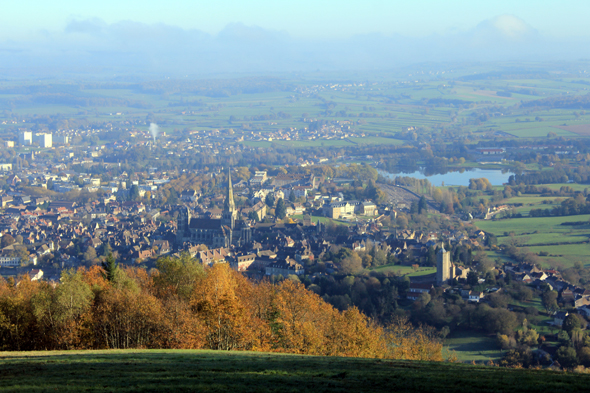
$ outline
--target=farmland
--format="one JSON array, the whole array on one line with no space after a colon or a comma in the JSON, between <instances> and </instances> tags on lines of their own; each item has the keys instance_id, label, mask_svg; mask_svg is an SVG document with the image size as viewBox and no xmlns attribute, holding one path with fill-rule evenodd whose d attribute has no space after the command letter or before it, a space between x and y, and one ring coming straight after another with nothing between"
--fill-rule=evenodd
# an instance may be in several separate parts
<instances>
[{"instance_id":1,"label":"farmland","mask_svg":"<svg viewBox=\"0 0 590 393\"><path fill-rule=\"evenodd\" d=\"M525 247L534 253L542 252L548 254L540 257L544 267L569 267L579 260L587 264L587 257L590 253L590 225L562 225L562 223L587 221L590 219L590 215L580 215L576 216L556 217L530 217L495 220L476 221L476 226L485 231L490 232L497 236L499 244L505 244L512 243L521 248Z\"/></svg>"}]
</instances>

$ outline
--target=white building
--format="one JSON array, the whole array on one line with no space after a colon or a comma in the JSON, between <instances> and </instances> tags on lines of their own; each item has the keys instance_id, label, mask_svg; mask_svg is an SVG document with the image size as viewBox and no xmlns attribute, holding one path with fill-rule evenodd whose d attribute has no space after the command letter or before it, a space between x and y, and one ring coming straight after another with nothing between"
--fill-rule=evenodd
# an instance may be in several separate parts
<instances>
[{"instance_id":1,"label":"white building","mask_svg":"<svg viewBox=\"0 0 590 393\"><path fill-rule=\"evenodd\" d=\"M20 257L0 256L0 266L20 266Z\"/></svg>"},{"instance_id":2,"label":"white building","mask_svg":"<svg viewBox=\"0 0 590 393\"><path fill-rule=\"evenodd\" d=\"M33 142L38 143L39 146L43 148L48 148L52 147L52 134L44 133L37 133L33 138Z\"/></svg>"},{"instance_id":3,"label":"white building","mask_svg":"<svg viewBox=\"0 0 590 393\"><path fill-rule=\"evenodd\" d=\"M33 141L32 134L32 132L28 131L24 131L26 132L21 132L19 135L19 144L23 146L27 145L31 145Z\"/></svg>"},{"instance_id":4,"label":"white building","mask_svg":"<svg viewBox=\"0 0 590 393\"><path fill-rule=\"evenodd\" d=\"M0 171L11 171L12 169L12 164L8 163L0 163Z\"/></svg>"}]
</instances>

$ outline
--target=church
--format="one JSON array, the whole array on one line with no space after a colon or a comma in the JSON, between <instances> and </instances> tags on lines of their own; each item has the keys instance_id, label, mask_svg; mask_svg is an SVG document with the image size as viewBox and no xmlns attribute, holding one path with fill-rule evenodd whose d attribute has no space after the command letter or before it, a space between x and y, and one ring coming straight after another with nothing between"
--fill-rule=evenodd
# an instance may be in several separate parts
<instances>
[{"instance_id":1,"label":"church","mask_svg":"<svg viewBox=\"0 0 590 393\"><path fill-rule=\"evenodd\" d=\"M197 217L191 217L191 213L189 208L185 206L182 207L177 218L176 244L181 247L184 243L200 244L204 244L211 248L238 246L248 243L251 239L251 229L246 221L239 219L234 200L231 178L231 174L228 173L228 187L221 218L217 219Z\"/></svg>"},{"instance_id":2,"label":"church","mask_svg":"<svg viewBox=\"0 0 590 393\"><path fill-rule=\"evenodd\" d=\"M465 267L457 266L451 262L450 258L451 252L446 250L442 244L440 249L437 253L437 263L436 282L438 286L447 285L451 280L460 278L465 279L470 269Z\"/></svg>"}]
</instances>

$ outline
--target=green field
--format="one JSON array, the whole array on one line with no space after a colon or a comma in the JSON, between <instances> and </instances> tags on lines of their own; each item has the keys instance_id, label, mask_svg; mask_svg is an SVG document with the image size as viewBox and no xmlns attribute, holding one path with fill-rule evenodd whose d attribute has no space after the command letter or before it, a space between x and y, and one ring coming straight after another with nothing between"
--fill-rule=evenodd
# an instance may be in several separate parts
<instances>
[{"instance_id":1,"label":"green field","mask_svg":"<svg viewBox=\"0 0 590 393\"><path fill-rule=\"evenodd\" d=\"M458 332L455 333L445 340L445 349L448 351L453 351L459 361L466 362L474 361L478 363L492 361L496 362L502 358L503 353L498 347L494 338L480 333L472 332Z\"/></svg>"},{"instance_id":2,"label":"green field","mask_svg":"<svg viewBox=\"0 0 590 393\"><path fill-rule=\"evenodd\" d=\"M590 224L578 226L560 225L565 222L589 222L590 215L577 215L575 216L553 217L534 217L493 220L480 220L475 222L476 226L484 231L492 233L497 236L499 244L507 243L515 241L518 247L527 247L532 253L546 252L551 255L541 258L545 267L558 266L570 267L578 260L588 265L590 253ZM513 237L503 235L511 232L515 233Z\"/></svg>"},{"instance_id":3,"label":"green field","mask_svg":"<svg viewBox=\"0 0 590 393\"><path fill-rule=\"evenodd\" d=\"M23 392L43 392L48 391L71 392L87 391L94 392L161 392L165 391L252 392L417 392L544 392L585 391L590 381L590 375L539 370L507 369L452 363L441 363L326 357L239 352L175 350L121 350L117 351L81 351L0 353L0 391Z\"/></svg>"},{"instance_id":4,"label":"green field","mask_svg":"<svg viewBox=\"0 0 590 393\"><path fill-rule=\"evenodd\" d=\"M318 220L321 223L329 225L329 224L333 223L337 225L345 225L349 226L354 224L353 223L337 220L332 219L328 217L320 216L310 216L312 222L317 224ZM294 215L290 218L301 220L303 220L304 216L302 215Z\"/></svg>"},{"instance_id":5,"label":"green field","mask_svg":"<svg viewBox=\"0 0 590 393\"><path fill-rule=\"evenodd\" d=\"M372 271L383 273L394 273L399 276L407 276L409 277L427 275L436 273L436 267L419 267L416 271L410 266L394 265L391 264L373 268L366 269Z\"/></svg>"}]
</instances>

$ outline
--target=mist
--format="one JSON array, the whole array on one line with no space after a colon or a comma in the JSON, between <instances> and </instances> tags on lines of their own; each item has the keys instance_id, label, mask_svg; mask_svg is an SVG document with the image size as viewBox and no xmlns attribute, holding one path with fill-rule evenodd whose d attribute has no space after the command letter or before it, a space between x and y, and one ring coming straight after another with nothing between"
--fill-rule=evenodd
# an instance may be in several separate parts
<instances>
[{"instance_id":1,"label":"mist","mask_svg":"<svg viewBox=\"0 0 590 393\"><path fill-rule=\"evenodd\" d=\"M163 24L147 24L130 21L108 24L99 19L72 20L62 31L51 33L44 31L27 40L0 42L0 53L4 56L2 70L7 77L53 76L82 74L119 75L155 74L159 76L178 77L228 73L256 73L310 71L383 70L426 62L471 61L539 61L572 60L590 56L590 48L585 40L561 40L545 36L515 15L500 15L477 24L467 31L417 38L377 33L353 36L349 38L326 40L295 39L287 33L239 23L230 24L217 34L213 35L195 29L189 30Z\"/></svg>"}]
</instances>

